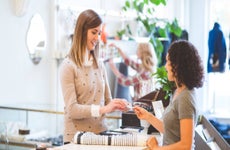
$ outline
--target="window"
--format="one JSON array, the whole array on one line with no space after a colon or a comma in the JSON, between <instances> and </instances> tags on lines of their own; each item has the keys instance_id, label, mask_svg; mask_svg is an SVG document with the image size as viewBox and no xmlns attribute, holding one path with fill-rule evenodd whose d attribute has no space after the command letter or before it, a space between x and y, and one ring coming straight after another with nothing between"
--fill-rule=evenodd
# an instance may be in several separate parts
<instances>
[{"instance_id":1,"label":"window","mask_svg":"<svg viewBox=\"0 0 230 150\"><path fill-rule=\"evenodd\" d=\"M228 62L229 58L229 48L230 24L230 9L226 6L230 6L230 1L228 0L210 0L210 4L209 13L210 16L209 21L210 19L209 26L209 30L213 29L214 22L218 22L220 25L224 35L227 48L226 70L224 73L212 73L208 74L209 85L208 91L209 105L211 109L210 112L213 113L218 114L216 115L221 114L221 118L225 116L229 118L230 116L229 105L230 107L230 93L228 89L229 89L230 81L230 74Z\"/></svg>"}]
</instances>

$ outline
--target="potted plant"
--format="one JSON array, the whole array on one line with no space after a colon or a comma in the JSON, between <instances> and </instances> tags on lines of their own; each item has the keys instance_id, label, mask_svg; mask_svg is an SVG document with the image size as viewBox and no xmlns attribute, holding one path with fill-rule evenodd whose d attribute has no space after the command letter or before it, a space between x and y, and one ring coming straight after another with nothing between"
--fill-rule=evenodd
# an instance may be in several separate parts
<instances>
[{"instance_id":1,"label":"potted plant","mask_svg":"<svg viewBox=\"0 0 230 150\"><path fill-rule=\"evenodd\" d=\"M172 94L175 89L175 83L171 81L169 81L167 76L167 72L164 66L160 67L158 67L156 72L152 74L156 79L159 84L160 88L158 89L163 92L164 96L164 98L163 96L164 100L169 100Z\"/></svg>"},{"instance_id":2,"label":"potted plant","mask_svg":"<svg viewBox=\"0 0 230 150\"><path fill-rule=\"evenodd\" d=\"M169 81L167 77L167 73L165 67L164 66L157 68L156 72L152 74L152 78L153 76L156 80L157 85L158 83L156 90L155 90L144 96L138 99L137 102L143 102L149 105L150 106L152 106L152 102L155 101L162 100L163 106L166 107L167 107L170 101L170 98L176 87L174 82Z\"/></svg>"}]
</instances>

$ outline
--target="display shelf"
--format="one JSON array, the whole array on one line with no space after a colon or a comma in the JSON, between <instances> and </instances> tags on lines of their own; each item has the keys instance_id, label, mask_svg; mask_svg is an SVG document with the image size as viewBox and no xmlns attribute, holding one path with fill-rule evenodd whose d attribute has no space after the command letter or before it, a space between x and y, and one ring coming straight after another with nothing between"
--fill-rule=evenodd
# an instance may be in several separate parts
<instances>
[{"instance_id":1,"label":"display shelf","mask_svg":"<svg viewBox=\"0 0 230 150\"><path fill-rule=\"evenodd\" d=\"M195 146L195 150L205 149L210 150L214 149L219 150L217 149L225 150L229 150L230 148L230 146L219 133L215 128L209 121L206 116L200 116L200 119L196 128L195 142L196 148Z\"/></svg>"}]
</instances>

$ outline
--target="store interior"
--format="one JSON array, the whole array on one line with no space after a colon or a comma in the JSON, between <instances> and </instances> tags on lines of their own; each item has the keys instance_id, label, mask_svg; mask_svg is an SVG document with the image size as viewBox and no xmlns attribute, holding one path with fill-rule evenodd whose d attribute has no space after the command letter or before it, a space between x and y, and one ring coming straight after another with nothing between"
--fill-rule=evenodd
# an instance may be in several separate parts
<instances>
[{"instance_id":1,"label":"store interior","mask_svg":"<svg viewBox=\"0 0 230 150\"><path fill-rule=\"evenodd\" d=\"M1 26L0 30L1 52L0 59L1 57L0 100L0 129L1 136L0 149L11 149L24 150L33 149L40 145L45 145L48 147L58 147L63 145L63 126L64 102L60 82L59 67L65 57L68 53L71 46L73 32L78 15L85 9L93 9L102 17L106 38L106 44L101 38L100 47L100 56L101 60L105 60L111 57L115 57L118 68L121 60L117 54L112 52L108 45L111 43L115 43L120 47L131 57L135 60L135 56L137 47L137 42L149 38L149 32L141 22L136 20L137 16L135 9L128 11L124 11L125 4L126 0L44 0L2 0L0 3L0 12ZM230 3L226 0L194 0L190 1L184 0L166 0L166 5L161 4L155 5L152 14L146 15L151 19L156 19L157 27L165 27L165 22L172 23L176 20L177 24L181 30L180 38L188 40L196 46L202 59L203 64L205 71L205 79L203 87L196 90L198 99L199 114L213 120L213 124L209 124L204 123L206 118L202 122L207 128L218 127L224 127L227 134L224 138L225 133L219 134L211 133L212 136L218 139L216 143L225 140L224 144L228 144L225 149L229 148L230 138L230 113L229 109L230 103L230 94L227 86L230 84L229 58L230 34L230 13L228 9L223 9ZM226 52L225 67L224 71L218 72L207 72L208 52L208 33L213 28L214 22L220 23L225 38L226 46ZM133 87L120 87L106 60L105 63L111 92L113 97L118 97L122 96L132 103L133 91ZM133 114L129 115L118 112L107 114L107 122L108 128L112 130L120 128L126 120L132 118ZM171 42L173 36L165 37L157 36L163 45L163 52L167 51L168 46ZM163 53L157 52L160 61L159 67L164 66L164 58ZM19 128L25 131L29 130L29 134L23 135L19 135ZM127 74L131 74L135 73L132 69L128 68ZM149 92L144 92L143 96L149 95ZM212 132L221 132L221 129ZM150 89L154 91L155 85ZM134 117L134 126L136 123L135 117ZM135 147L129 149L139 149Z\"/></svg>"}]
</instances>

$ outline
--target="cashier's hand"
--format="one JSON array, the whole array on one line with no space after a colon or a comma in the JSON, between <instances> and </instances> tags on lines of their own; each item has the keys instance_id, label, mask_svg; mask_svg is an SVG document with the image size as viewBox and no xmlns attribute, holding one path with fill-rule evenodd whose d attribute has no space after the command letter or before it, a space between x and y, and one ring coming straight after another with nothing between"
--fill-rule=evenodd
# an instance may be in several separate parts
<instances>
[{"instance_id":1,"label":"cashier's hand","mask_svg":"<svg viewBox=\"0 0 230 150\"><path fill-rule=\"evenodd\" d=\"M154 150L154 149L159 147L158 144L157 139L153 136L151 136L147 141L146 146L147 144L147 146L150 150Z\"/></svg>"},{"instance_id":2,"label":"cashier's hand","mask_svg":"<svg viewBox=\"0 0 230 150\"><path fill-rule=\"evenodd\" d=\"M137 106L133 106L135 107L133 109L135 113L139 119L148 120L152 114L145 109L141 107Z\"/></svg>"},{"instance_id":3,"label":"cashier's hand","mask_svg":"<svg viewBox=\"0 0 230 150\"><path fill-rule=\"evenodd\" d=\"M108 113L112 112L116 110L125 111L127 111L127 107L128 103L127 100L123 99L122 99L117 98L113 99L110 103L105 106L101 107L100 112L102 114Z\"/></svg>"}]
</instances>

